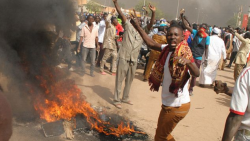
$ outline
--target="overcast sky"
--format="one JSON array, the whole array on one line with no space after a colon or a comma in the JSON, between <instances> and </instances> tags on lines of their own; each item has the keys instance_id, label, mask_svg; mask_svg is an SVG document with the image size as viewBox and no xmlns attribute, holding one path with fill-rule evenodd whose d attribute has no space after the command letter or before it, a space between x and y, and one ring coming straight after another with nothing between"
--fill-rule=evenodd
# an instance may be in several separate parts
<instances>
[{"instance_id":1,"label":"overcast sky","mask_svg":"<svg viewBox=\"0 0 250 141\"><path fill-rule=\"evenodd\" d=\"M243 5L243 13L247 14L248 13L248 9L250 5L250 0L179 0L180 2L180 6L178 11L183 8L186 10L186 16L189 18L190 22L196 22L198 17L198 12L200 8L200 11L199 22L205 22L211 25L225 26L227 21L236 13L238 12L239 6ZM178 0L150 0L156 3L157 3L159 8L165 13L173 18L175 18L176 17L177 7ZM125 5L125 8L132 8L141 0L117 0L120 1ZM113 6L112 0L96 0L103 4L109 5ZM167 20L171 20L173 19L169 19Z\"/></svg>"}]
</instances>

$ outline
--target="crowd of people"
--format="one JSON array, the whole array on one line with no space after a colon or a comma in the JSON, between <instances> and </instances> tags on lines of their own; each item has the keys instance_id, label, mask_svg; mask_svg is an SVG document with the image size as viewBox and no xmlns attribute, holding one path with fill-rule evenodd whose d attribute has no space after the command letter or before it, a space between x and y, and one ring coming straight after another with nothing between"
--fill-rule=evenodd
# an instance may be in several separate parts
<instances>
[{"instance_id":1,"label":"crowd of people","mask_svg":"<svg viewBox=\"0 0 250 141\"><path fill-rule=\"evenodd\" d=\"M170 21L164 19L156 20L155 15L156 8L149 4L149 8L151 12L151 18L148 17L148 10L143 18L138 18L135 11L129 15L124 14L118 4L117 0L113 0L115 8L110 13L94 14L87 14L82 11L76 17L81 22L77 23L76 37L70 42L76 46L75 50L76 65L83 76L86 72L85 67L89 55L90 69L90 76L94 77L95 66L100 68L98 72L102 75L107 75L106 70L110 71L110 74L116 77L114 89L114 106L121 110L123 103L133 105L129 97L130 89L134 78L138 63L145 62L143 81L149 82L150 90L155 91L159 91L160 86L162 86L162 109L159 116L155 137L155 141L173 141L175 140L171 134L176 125L186 116L190 108L190 97L195 93L196 80L199 76L199 87L213 87L217 74L218 69L223 71L225 66L230 69L235 63L234 72L235 87L232 93L232 99L230 113L227 120L222 141L230 141L235 135L235 141L246 141L250 139L250 99L249 95L250 85L249 68L246 63L249 61L250 41L250 26L245 29L239 28L211 26L205 23L199 24L195 23L191 24L187 19L184 8L181 10L179 19ZM64 53L63 58L68 64L68 69L73 70L69 53ZM64 50L69 51L69 42L63 42L60 44L67 46ZM122 98L121 95L122 84L125 79L125 85ZM111 59L109 69L106 64L110 57Z\"/></svg>"}]
</instances>

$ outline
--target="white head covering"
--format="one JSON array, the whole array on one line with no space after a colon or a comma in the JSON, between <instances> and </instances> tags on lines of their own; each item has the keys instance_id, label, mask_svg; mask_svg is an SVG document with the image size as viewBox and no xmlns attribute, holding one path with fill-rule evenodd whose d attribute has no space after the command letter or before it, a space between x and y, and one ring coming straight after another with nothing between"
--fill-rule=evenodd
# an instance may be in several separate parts
<instances>
[{"instance_id":1,"label":"white head covering","mask_svg":"<svg viewBox=\"0 0 250 141\"><path fill-rule=\"evenodd\" d=\"M220 34L221 32L221 30L219 28L215 27L214 29L213 27L213 32L217 34Z\"/></svg>"}]
</instances>

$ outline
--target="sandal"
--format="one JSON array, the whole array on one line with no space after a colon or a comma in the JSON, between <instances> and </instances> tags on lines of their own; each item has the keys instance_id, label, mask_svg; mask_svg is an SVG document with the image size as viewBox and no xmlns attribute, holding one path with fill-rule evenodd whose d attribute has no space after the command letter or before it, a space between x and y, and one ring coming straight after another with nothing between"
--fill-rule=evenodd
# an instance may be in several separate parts
<instances>
[{"instance_id":1,"label":"sandal","mask_svg":"<svg viewBox=\"0 0 250 141\"><path fill-rule=\"evenodd\" d=\"M113 104L116 108L121 109L122 107L120 103L115 103Z\"/></svg>"},{"instance_id":2,"label":"sandal","mask_svg":"<svg viewBox=\"0 0 250 141\"><path fill-rule=\"evenodd\" d=\"M121 101L124 103L131 105L132 105L134 104L130 101Z\"/></svg>"}]
</instances>

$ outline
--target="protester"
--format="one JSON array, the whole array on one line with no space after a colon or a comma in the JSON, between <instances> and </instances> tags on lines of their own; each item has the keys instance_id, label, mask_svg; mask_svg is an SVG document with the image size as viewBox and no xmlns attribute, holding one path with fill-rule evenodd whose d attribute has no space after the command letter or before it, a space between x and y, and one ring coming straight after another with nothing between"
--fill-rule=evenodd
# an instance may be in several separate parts
<instances>
[{"instance_id":1,"label":"protester","mask_svg":"<svg viewBox=\"0 0 250 141\"><path fill-rule=\"evenodd\" d=\"M100 21L98 33L98 38L99 48L100 46L99 51L100 49L99 53L98 58L96 65L98 67L100 67L100 63L102 59L104 54L103 44L104 36L106 27L106 23L105 25L106 19L108 14L106 13L104 13L103 16L102 20Z\"/></svg>"},{"instance_id":2,"label":"protester","mask_svg":"<svg viewBox=\"0 0 250 141\"><path fill-rule=\"evenodd\" d=\"M98 28L99 31L100 23L101 20L99 16L95 16L94 26L97 26Z\"/></svg>"},{"instance_id":3,"label":"protester","mask_svg":"<svg viewBox=\"0 0 250 141\"><path fill-rule=\"evenodd\" d=\"M199 30L193 29L189 26L188 22L184 16L184 10L182 14L181 12L182 23L183 22L185 28L189 30L194 36L194 38L193 40L190 48L191 48L194 59L196 64L198 68L200 68L202 61L203 58L205 66L207 65L208 57L208 47L210 43L210 36L205 32L207 28L207 25L203 23L202 25L201 23ZM192 77L191 82L189 88L189 94L192 95L193 95L193 88L195 87L196 81L196 77ZM205 52L205 54L203 53ZM203 55L204 54L204 57Z\"/></svg>"},{"instance_id":4,"label":"protester","mask_svg":"<svg viewBox=\"0 0 250 141\"><path fill-rule=\"evenodd\" d=\"M193 58L192 53L187 43L184 39L183 28L177 24L171 25L167 33L167 40L168 44L167 46L154 42L143 30L139 25L135 17L134 19L134 25L148 46L154 49L162 52L158 61L157 61L149 79L151 87L150 89L154 91L158 91L161 84L162 84L162 109L160 113L155 137L155 141L161 141L166 140L173 141L175 140L171 134L171 133L180 120L182 120L187 114L190 108L190 99L188 89L188 83L190 74L199 77L199 70L195 64Z\"/></svg>"},{"instance_id":5,"label":"protester","mask_svg":"<svg viewBox=\"0 0 250 141\"><path fill-rule=\"evenodd\" d=\"M231 141L234 136L234 141L249 141L250 139L250 101L249 103L250 95L249 91L250 87L250 82L249 84L250 76L250 67L248 67L244 70L243 70L236 82L235 85L232 95L231 101L230 112L227 118L225 127L223 135L222 141Z\"/></svg>"},{"instance_id":6,"label":"protester","mask_svg":"<svg viewBox=\"0 0 250 141\"><path fill-rule=\"evenodd\" d=\"M225 35L224 40L227 52L227 59L231 58L229 57L233 49L232 40L233 42L233 37L229 30L231 29L227 28L224 37Z\"/></svg>"},{"instance_id":7,"label":"protester","mask_svg":"<svg viewBox=\"0 0 250 141\"><path fill-rule=\"evenodd\" d=\"M135 73L137 66L137 60L141 46L143 41L140 35L135 29L130 22L125 16L122 12L120 7L118 4L117 0L113 0L115 6L118 13L121 17L122 19L122 23L125 31L123 35L122 47L119 50L119 54L117 70L116 76L115 93L114 104L117 108L121 108L121 102L126 103L130 105L132 105L132 103L129 98L129 93L131 85L132 84ZM122 83L125 78L125 88L124 88L122 100L120 100L120 96Z\"/></svg>"},{"instance_id":8,"label":"protester","mask_svg":"<svg viewBox=\"0 0 250 141\"><path fill-rule=\"evenodd\" d=\"M77 27L76 32L77 30L76 35L77 33L76 38L77 43L76 50L76 66L79 67L83 68L82 63L82 49L84 40L83 39L81 43L78 41L80 41L80 37L81 35L82 29L87 23L86 17L84 16L80 18L80 22L81 22ZM80 44L80 51L78 54L77 49Z\"/></svg>"},{"instance_id":9,"label":"protester","mask_svg":"<svg viewBox=\"0 0 250 141\"><path fill-rule=\"evenodd\" d=\"M90 54L91 63L90 72L90 76L94 77L94 71L95 65L96 47L98 47L98 29L96 25L95 27L93 23L94 21L94 17L91 15L90 14L87 18L88 22L82 29L81 37L79 42L81 43L83 39L84 40L82 52L82 57L83 59L81 71L84 76L85 72L85 64L88 54ZM80 52L80 43L78 46L78 52Z\"/></svg>"},{"instance_id":10,"label":"protester","mask_svg":"<svg viewBox=\"0 0 250 141\"><path fill-rule=\"evenodd\" d=\"M111 15L110 13L106 19L106 28L104 40L103 46L104 50L104 55L102 59L100 67L100 71L102 75L106 75L106 73L104 71L104 66L106 62L107 59L111 56L112 56L112 75L116 75L116 66L117 54L116 37L116 27L118 23L116 17L111 17L114 15L115 11L115 9L113 9L111 13Z\"/></svg>"},{"instance_id":11,"label":"protester","mask_svg":"<svg viewBox=\"0 0 250 141\"><path fill-rule=\"evenodd\" d=\"M237 37L242 43L236 56L236 58L234 70L234 80L236 81L239 75L243 69L247 62L247 54L249 53L250 49L250 32L247 32L244 36L244 38L233 30L232 29L228 30Z\"/></svg>"},{"instance_id":12,"label":"protester","mask_svg":"<svg viewBox=\"0 0 250 141\"><path fill-rule=\"evenodd\" d=\"M206 64L202 64L201 67L201 74L199 80L199 86L203 87L212 85L214 83L217 73L218 68L220 63L221 57L222 55L224 60L226 59L226 52L224 42L218 35L220 34L220 29L219 29L215 27L212 31L212 35L210 38L210 44L208 49L207 66ZM203 56L203 60L204 62L204 58Z\"/></svg>"},{"instance_id":13,"label":"protester","mask_svg":"<svg viewBox=\"0 0 250 141\"><path fill-rule=\"evenodd\" d=\"M118 23L116 27L117 34L116 35L120 37L116 40L118 51L119 49L122 45L121 46L122 42L122 35L124 31L124 30L120 23L118 21Z\"/></svg>"},{"instance_id":14,"label":"protester","mask_svg":"<svg viewBox=\"0 0 250 141\"><path fill-rule=\"evenodd\" d=\"M160 55L160 51L152 50L151 49L148 62L146 67L146 71L145 72L143 81L148 81L148 79L150 75L151 70L155 62L156 61L157 61ZM162 26L163 27L159 27L158 32L158 34L153 35L153 40L158 43L161 44L167 44L166 33L164 31L164 27Z\"/></svg>"},{"instance_id":15,"label":"protester","mask_svg":"<svg viewBox=\"0 0 250 141\"><path fill-rule=\"evenodd\" d=\"M231 68L232 64L235 59L239 49L241 45L241 41L235 36L234 35L233 42L233 49L230 57L230 61L227 67L230 68ZM242 37L243 35L242 34L242 30L240 29L239 28L238 32Z\"/></svg>"}]
</instances>

